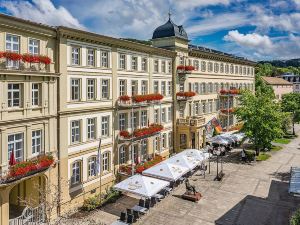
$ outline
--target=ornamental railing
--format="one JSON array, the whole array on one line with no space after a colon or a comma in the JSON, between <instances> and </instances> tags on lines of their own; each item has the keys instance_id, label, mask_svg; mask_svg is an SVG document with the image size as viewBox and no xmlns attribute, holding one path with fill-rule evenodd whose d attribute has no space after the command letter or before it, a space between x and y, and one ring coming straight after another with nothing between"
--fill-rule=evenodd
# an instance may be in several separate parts
<instances>
[{"instance_id":1,"label":"ornamental railing","mask_svg":"<svg viewBox=\"0 0 300 225\"><path fill-rule=\"evenodd\" d=\"M192 99L192 97L193 97L197 94L194 92L190 91L188 92L180 92L176 93L176 97L178 101L186 101Z\"/></svg>"}]
</instances>

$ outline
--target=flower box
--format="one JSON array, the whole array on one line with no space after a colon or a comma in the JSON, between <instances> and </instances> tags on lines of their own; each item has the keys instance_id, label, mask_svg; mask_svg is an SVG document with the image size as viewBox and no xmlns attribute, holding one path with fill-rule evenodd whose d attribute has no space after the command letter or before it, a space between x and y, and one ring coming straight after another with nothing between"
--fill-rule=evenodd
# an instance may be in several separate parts
<instances>
[{"instance_id":1,"label":"flower box","mask_svg":"<svg viewBox=\"0 0 300 225\"><path fill-rule=\"evenodd\" d=\"M148 127L137 129L135 129L131 134L127 131L120 131L119 136L124 139L134 138L138 138L146 136L149 136L159 132L165 128L161 125L157 124L152 124Z\"/></svg>"},{"instance_id":2,"label":"flower box","mask_svg":"<svg viewBox=\"0 0 300 225\"><path fill-rule=\"evenodd\" d=\"M40 55L32 55L27 53L23 54L21 54L13 52L5 51L7 52L0 52L0 58L5 58L8 60L17 61L21 61L28 63L39 63L47 65L51 64L51 60L48 56Z\"/></svg>"},{"instance_id":3,"label":"flower box","mask_svg":"<svg viewBox=\"0 0 300 225\"><path fill-rule=\"evenodd\" d=\"M188 92L180 92L176 93L177 99L178 100L186 100L195 96L197 94L194 92L190 91Z\"/></svg>"},{"instance_id":4,"label":"flower box","mask_svg":"<svg viewBox=\"0 0 300 225\"><path fill-rule=\"evenodd\" d=\"M132 96L132 101L136 103L147 102L159 101L163 99L164 97L163 95L159 94L147 94L145 95L138 95Z\"/></svg>"}]
</instances>

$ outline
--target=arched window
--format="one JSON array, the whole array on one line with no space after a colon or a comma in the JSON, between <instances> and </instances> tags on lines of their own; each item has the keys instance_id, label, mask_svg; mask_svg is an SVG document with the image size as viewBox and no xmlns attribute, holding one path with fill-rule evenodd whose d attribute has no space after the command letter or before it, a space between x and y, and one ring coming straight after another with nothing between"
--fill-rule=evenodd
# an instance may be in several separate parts
<instances>
[{"instance_id":1,"label":"arched window","mask_svg":"<svg viewBox=\"0 0 300 225\"><path fill-rule=\"evenodd\" d=\"M224 64L222 62L220 65L220 73L224 73Z\"/></svg>"},{"instance_id":2,"label":"arched window","mask_svg":"<svg viewBox=\"0 0 300 225\"><path fill-rule=\"evenodd\" d=\"M235 74L238 74L239 70L238 72L238 66L236 64L235 69Z\"/></svg>"},{"instance_id":3,"label":"arched window","mask_svg":"<svg viewBox=\"0 0 300 225\"><path fill-rule=\"evenodd\" d=\"M219 90L219 84L217 83L215 83L214 87L214 91L216 94Z\"/></svg>"},{"instance_id":4,"label":"arched window","mask_svg":"<svg viewBox=\"0 0 300 225\"><path fill-rule=\"evenodd\" d=\"M119 151L119 164L123 164L126 163L126 147L127 146L124 145L120 146Z\"/></svg>"},{"instance_id":5,"label":"arched window","mask_svg":"<svg viewBox=\"0 0 300 225\"><path fill-rule=\"evenodd\" d=\"M229 72L229 65L227 63L225 66L225 73L228 74Z\"/></svg>"},{"instance_id":6,"label":"arched window","mask_svg":"<svg viewBox=\"0 0 300 225\"><path fill-rule=\"evenodd\" d=\"M206 62L205 61L201 61L201 71L204 72L206 71Z\"/></svg>"},{"instance_id":7,"label":"arched window","mask_svg":"<svg viewBox=\"0 0 300 225\"><path fill-rule=\"evenodd\" d=\"M232 63L230 66L230 73L233 74L234 72L234 67Z\"/></svg>"},{"instance_id":8,"label":"arched window","mask_svg":"<svg viewBox=\"0 0 300 225\"><path fill-rule=\"evenodd\" d=\"M71 167L72 171L71 180L71 185L75 185L78 184L82 182L82 164L81 160L79 160L74 162L73 162Z\"/></svg>"},{"instance_id":9,"label":"arched window","mask_svg":"<svg viewBox=\"0 0 300 225\"><path fill-rule=\"evenodd\" d=\"M93 177L97 175L98 168L97 167L97 157L95 156L91 156L88 160L88 177Z\"/></svg>"}]
</instances>

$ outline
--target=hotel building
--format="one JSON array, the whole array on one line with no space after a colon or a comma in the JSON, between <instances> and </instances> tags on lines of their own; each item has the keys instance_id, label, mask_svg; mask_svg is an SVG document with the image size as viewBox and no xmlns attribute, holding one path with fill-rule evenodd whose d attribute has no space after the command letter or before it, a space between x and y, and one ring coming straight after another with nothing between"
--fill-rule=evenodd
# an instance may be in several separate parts
<instances>
[{"instance_id":1,"label":"hotel building","mask_svg":"<svg viewBox=\"0 0 300 225\"><path fill-rule=\"evenodd\" d=\"M22 62L25 57L10 61L9 55L1 58L0 85L2 91L0 95L0 122L1 170L2 174L0 186L0 222L5 225L10 221L21 221L20 215L25 206L18 200L26 198L30 195L39 198L33 187L36 182L39 188L52 184L58 186L59 202L53 213L62 214L82 206L84 199L104 191L115 183L132 173L130 165L158 157L165 158L174 153L187 148L203 148L209 125L216 118L226 130L235 126L237 121L232 112L238 104L237 95L239 89L249 89L254 91L254 62L210 49L189 45L188 37L182 26L178 26L169 20L153 32L152 46L65 27L49 27L8 16L0 15L1 36L0 51L46 55L51 59L51 63ZM51 167L16 178L11 184L5 183L6 175L11 159L11 150L18 161L24 161L48 152L53 155L55 161Z\"/></svg>"}]
</instances>

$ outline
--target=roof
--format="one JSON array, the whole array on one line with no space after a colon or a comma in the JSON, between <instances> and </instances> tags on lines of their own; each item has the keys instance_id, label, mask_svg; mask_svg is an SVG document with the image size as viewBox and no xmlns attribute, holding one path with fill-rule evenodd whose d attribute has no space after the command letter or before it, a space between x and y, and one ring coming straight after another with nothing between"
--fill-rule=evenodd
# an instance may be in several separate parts
<instances>
[{"instance_id":1,"label":"roof","mask_svg":"<svg viewBox=\"0 0 300 225\"><path fill-rule=\"evenodd\" d=\"M152 39L162 38L169 37L177 37L186 40L188 40L188 38L187 34L182 25L180 26L176 25L169 17L169 20L164 24L155 29L153 33Z\"/></svg>"},{"instance_id":2,"label":"roof","mask_svg":"<svg viewBox=\"0 0 300 225\"><path fill-rule=\"evenodd\" d=\"M269 77L263 76L262 78L267 84L274 85L292 85L290 86L294 85L292 83L285 80L281 78L275 77Z\"/></svg>"},{"instance_id":3,"label":"roof","mask_svg":"<svg viewBox=\"0 0 300 225\"><path fill-rule=\"evenodd\" d=\"M298 167L292 167L291 169L291 173L289 185L289 193L294 194L299 196L300 194L300 168Z\"/></svg>"}]
</instances>

